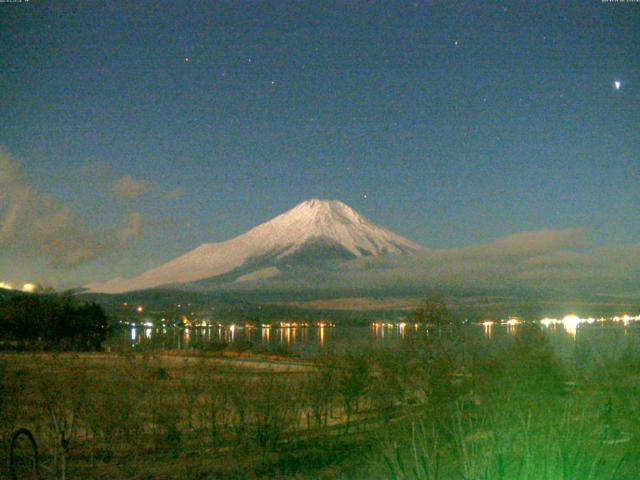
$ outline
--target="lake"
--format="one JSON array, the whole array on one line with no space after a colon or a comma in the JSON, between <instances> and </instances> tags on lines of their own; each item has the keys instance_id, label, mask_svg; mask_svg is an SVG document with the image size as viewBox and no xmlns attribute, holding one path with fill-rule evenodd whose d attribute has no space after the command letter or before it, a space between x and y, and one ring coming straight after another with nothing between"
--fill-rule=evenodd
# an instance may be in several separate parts
<instances>
[{"instance_id":1,"label":"lake","mask_svg":"<svg viewBox=\"0 0 640 480\"><path fill-rule=\"evenodd\" d=\"M200 349L206 350L231 343L261 345L268 349L285 348L290 352L306 357L324 350L337 352L367 348L392 348L405 341L411 330L421 328L416 325L407 323L386 323L374 322L368 325L359 326L339 324L306 324L286 323L270 325L217 325L185 328L143 326L133 326L121 329L113 342L122 348L177 349L181 350ZM571 360L577 349L588 349L597 356L610 356L618 354L627 346L640 347L640 317L612 320L577 319L577 317L566 317L562 320L546 319L537 322L558 354L565 360ZM502 322L464 325L459 334L466 344L487 345L504 343L513 338L522 327L521 321L512 319Z\"/></svg>"}]
</instances>

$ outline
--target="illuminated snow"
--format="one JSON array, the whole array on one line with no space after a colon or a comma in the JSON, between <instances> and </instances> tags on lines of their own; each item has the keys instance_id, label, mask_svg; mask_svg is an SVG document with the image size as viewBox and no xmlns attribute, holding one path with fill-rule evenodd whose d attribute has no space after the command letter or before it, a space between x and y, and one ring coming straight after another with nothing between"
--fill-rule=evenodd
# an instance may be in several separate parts
<instances>
[{"instance_id":1,"label":"illuminated snow","mask_svg":"<svg viewBox=\"0 0 640 480\"><path fill-rule=\"evenodd\" d=\"M172 283L185 283L210 278L232 271L253 259L269 256L281 259L298 251L311 242L322 241L342 248L354 256L411 253L422 249L423 247L373 223L342 202L313 199L305 202L233 239L224 242L205 244L161 266L129 279L117 278L107 282L90 284L86 287L93 292L118 293L126 291L151 288Z\"/></svg>"}]
</instances>

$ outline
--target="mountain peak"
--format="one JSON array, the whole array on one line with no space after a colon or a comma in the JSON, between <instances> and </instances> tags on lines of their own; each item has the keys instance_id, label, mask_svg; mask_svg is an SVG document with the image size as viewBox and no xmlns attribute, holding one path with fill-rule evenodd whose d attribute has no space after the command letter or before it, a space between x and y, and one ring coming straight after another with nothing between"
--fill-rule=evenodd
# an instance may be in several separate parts
<instances>
[{"instance_id":1,"label":"mountain peak","mask_svg":"<svg viewBox=\"0 0 640 480\"><path fill-rule=\"evenodd\" d=\"M287 212L276 218L283 217L287 218L293 221L307 221L311 220L322 223L337 221L342 223L349 222L361 223L364 219L352 208L343 202L336 200L310 199L299 204Z\"/></svg>"},{"instance_id":2,"label":"mountain peak","mask_svg":"<svg viewBox=\"0 0 640 480\"><path fill-rule=\"evenodd\" d=\"M300 208L318 209L337 208L345 208L352 209L347 205L339 200L327 199L322 199L314 198L302 202L293 208L295 209Z\"/></svg>"},{"instance_id":3,"label":"mountain peak","mask_svg":"<svg viewBox=\"0 0 640 480\"><path fill-rule=\"evenodd\" d=\"M226 278L251 276L251 272L266 268L285 268L293 263L334 259L349 259L365 256L391 255L417 252L422 247L372 222L341 201L312 199L301 203L291 209L235 238L224 242L205 244L156 268L131 279L119 279L101 284L92 284L87 287L92 291L115 292L156 287L162 285L193 282L222 276Z\"/></svg>"}]
</instances>

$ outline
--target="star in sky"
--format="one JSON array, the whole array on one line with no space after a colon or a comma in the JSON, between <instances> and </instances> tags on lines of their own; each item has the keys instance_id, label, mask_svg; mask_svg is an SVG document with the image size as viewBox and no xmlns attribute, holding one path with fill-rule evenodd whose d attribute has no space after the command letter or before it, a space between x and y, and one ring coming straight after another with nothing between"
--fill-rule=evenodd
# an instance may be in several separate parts
<instances>
[{"instance_id":1,"label":"star in sky","mask_svg":"<svg viewBox=\"0 0 640 480\"><path fill-rule=\"evenodd\" d=\"M620 90L622 85L621 81L617 80L614 81L614 86L616 90Z\"/></svg>"}]
</instances>

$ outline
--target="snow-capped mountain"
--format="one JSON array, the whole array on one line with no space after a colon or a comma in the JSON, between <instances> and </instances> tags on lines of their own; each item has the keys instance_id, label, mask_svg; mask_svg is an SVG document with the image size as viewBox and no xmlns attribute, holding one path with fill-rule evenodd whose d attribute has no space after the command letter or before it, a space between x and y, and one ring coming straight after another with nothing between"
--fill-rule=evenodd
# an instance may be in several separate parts
<instances>
[{"instance_id":1,"label":"snow-capped mountain","mask_svg":"<svg viewBox=\"0 0 640 480\"><path fill-rule=\"evenodd\" d=\"M141 275L129 279L118 278L102 283L92 283L85 287L92 292L117 293L151 288L171 284L183 284L206 280L225 282L239 282L263 279L279 275L281 271L291 265L322 262L331 259L347 259L365 256L393 255L413 253L424 248L419 245L369 221L347 205L339 201L314 199L307 201L235 238L224 242L204 244L191 251Z\"/></svg>"}]
</instances>

